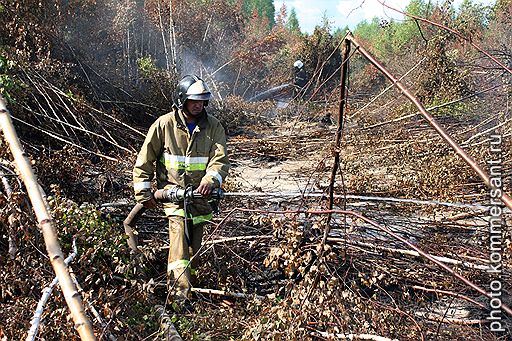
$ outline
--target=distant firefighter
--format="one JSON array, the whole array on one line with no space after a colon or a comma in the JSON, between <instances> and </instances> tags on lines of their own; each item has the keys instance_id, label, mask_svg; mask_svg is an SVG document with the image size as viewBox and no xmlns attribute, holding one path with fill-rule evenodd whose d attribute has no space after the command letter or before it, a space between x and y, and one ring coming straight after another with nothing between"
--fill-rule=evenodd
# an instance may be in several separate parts
<instances>
[{"instance_id":1,"label":"distant firefighter","mask_svg":"<svg viewBox=\"0 0 512 341\"><path fill-rule=\"evenodd\" d=\"M299 60L296 60L294 64L295 77L294 80L294 85L300 88L303 88L307 83L307 75L304 66L303 62Z\"/></svg>"},{"instance_id":2,"label":"distant firefighter","mask_svg":"<svg viewBox=\"0 0 512 341\"><path fill-rule=\"evenodd\" d=\"M307 77L306 70L305 70L303 62L300 60L298 60L294 62L294 74L295 96L296 96L301 93L304 87L307 83L308 82Z\"/></svg>"}]
</instances>

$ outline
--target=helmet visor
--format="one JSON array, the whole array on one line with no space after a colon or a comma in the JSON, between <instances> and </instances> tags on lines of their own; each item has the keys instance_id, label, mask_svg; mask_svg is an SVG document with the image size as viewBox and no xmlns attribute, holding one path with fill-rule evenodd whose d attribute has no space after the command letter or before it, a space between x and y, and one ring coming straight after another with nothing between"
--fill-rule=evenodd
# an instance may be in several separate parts
<instances>
[{"instance_id":1,"label":"helmet visor","mask_svg":"<svg viewBox=\"0 0 512 341\"><path fill-rule=\"evenodd\" d=\"M207 92L208 93L196 94L192 94L187 96L187 99L194 100L200 100L207 101L211 99L212 97L211 93Z\"/></svg>"}]
</instances>

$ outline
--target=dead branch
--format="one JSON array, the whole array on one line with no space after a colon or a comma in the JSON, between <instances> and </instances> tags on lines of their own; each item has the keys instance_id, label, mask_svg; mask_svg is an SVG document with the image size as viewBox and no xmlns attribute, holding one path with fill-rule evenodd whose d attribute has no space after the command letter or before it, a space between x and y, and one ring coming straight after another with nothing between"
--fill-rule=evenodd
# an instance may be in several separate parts
<instances>
[{"instance_id":1,"label":"dead branch","mask_svg":"<svg viewBox=\"0 0 512 341\"><path fill-rule=\"evenodd\" d=\"M350 40L344 40L343 49L342 69L341 74L340 97L338 121L337 129L335 137L335 146L333 166L332 168L329 185L329 201L328 208L333 209L334 182L340 166L340 149L342 136L345 122L344 112L346 107L347 99L347 84L349 68L349 57L351 49L351 44ZM330 230L329 223L332 215L328 214L323 240L322 243L322 248L325 243ZM344 205L346 201L344 197L343 201ZM342 189L345 189L344 185ZM344 195L346 195L345 191Z\"/></svg>"},{"instance_id":2,"label":"dead branch","mask_svg":"<svg viewBox=\"0 0 512 341\"><path fill-rule=\"evenodd\" d=\"M475 131L480 127L485 126L494 120L495 120L504 114L500 112L500 113L495 114L483 120L477 124L466 129L456 134L457 135L462 135L467 134L473 131Z\"/></svg>"},{"instance_id":3,"label":"dead branch","mask_svg":"<svg viewBox=\"0 0 512 341\"><path fill-rule=\"evenodd\" d=\"M443 323L449 323L462 325L487 324L491 322L489 320L473 319L462 319L445 317L437 315L437 314L421 312L416 312L415 315L421 317L431 320Z\"/></svg>"},{"instance_id":4,"label":"dead branch","mask_svg":"<svg viewBox=\"0 0 512 341\"><path fill-rule=\"evenodd\" d=\"M24 182L39 224L42 231L50 261L59 281L63 293L67 304L71 312L77 330L82 340L96 340L91 324L85 313L83 303L67 269L52 219L47 208L48 204L43 197L36 178L29 161L21 145L4 101L0 96L0 126L7 141L19 172Z\"/></svg>"},{"instance_id":5,"label":"dead branch","mask_svg":"<svg viewBox=\"0 0 512 341\"><path fill-rule=\"evenodd\" d=\"M265 297L259 295L253 294L248 294L214 289L193 287L191 290L193 292L204 294L214 295L225 296L236 298L252 299L263 300ZM156 283L155 286L158 287L163 287L167 288L167 284L165 283Z\"/></svg>"},{"instance_id":6,"label":"dead branch","mask_svg":"<svg viewBox=\"0 0 512 341\"><path fill-rule=\"evenodd\" d=\"M427 108L425 109L428 111L436 110L465 100L474 97L478 95L495 89L500 86L494 86L483 90L464 97L460 98L441 104ZM384 122L380 122L372 125L361 128L363 130L371 129L391 123L395 123L415 116L419 114L419 112L414 112L416 113L409 114L390 120ZM473 139L473 137L460 144L465 146L469 141ZM392 87L395 85L393 84L388 87ZM398 79L401 80L403 76Z\"/></svg>"},{"instance_id":7,"label":"dead branch","mask_svg":"<svg viewBox=\"0 0 512 341\"><path fill-rule=\"evenodd\" d=\"M61 125L66 126L74 130L77 130L85 133L89 135L92 135L103 140L112 145L120 149L122 149L132 154L132 150L131 150L116 143L116 142L106 138L104 135L95 133L80 126L76 126L64 121L58 120L60 119L53 118L44 114L39 113L26 106L22 106L23 108L29 112L30 112L35 115L39 115L61 124Z\"/></svg>"},{"instance_id":8,"label":"dead branch","mask_svg":"<svg viewBox=\"0 0 512 341\"><path fill-rule=\"evenodd\" d=\"M92 151L74 143L66 139L46 130L42 129L22 120L17 118L13 116L11 116L13 119L31 127L32 128L38 130L43 133L55 139L70 145L74 147L85 151L88 153L96 155L102 158L104 158L113 161L118 161L117 159L103 154Z\"/></svg>"},{"instance_id":9,"label":"dead branch","mask_svg":"<svg viewBox=\"0 0 512 341\"><path fill-rule=\"evenodd\" d=\"M198 293L215 295L226 296L237 298L254 299L263 300L264 298L263 296L252 294L248 294L232 292L221 290L202 288L192 288L191 291L194 292Z\"/></svg>"},{"instance_id":10,"label":"dead branch","mask_svg":"<svg viewBox=\"0 0 512 341\"><path fill-rule=\"evenodd\" d=\"M339 242L361 246L367 247L379 250L406 255L421 257L421 255L419 252L410 250L400 249L385 247L374 244L359 241L349 240L342 238L334 238L330 237L332 238L328 238L328 241ZM442 256L430 255L435 259L443 263L461 266L471 269L476 269L484 271L490 270L488 265L483 265L466 262Z\"/></svg>"},{"instance_id":11,"label":"dead branch","mask_svg":"<svg viewBox=\"0 0 512 341\"><path fill-rule=\"evenodd\" d=\"M26 341L33 341L37 336L41 319L41 317L44 311L44 307L52 293L53 289L58 282L58 277L55 277L48 287L44 288L42 291L43 295L38 303L31 322L31 326L26 337ZM68 266L70 262L74 259L77 253L77 249L75 239L73 239L72 248L73 252L63 261Z\"/></svg>"},{"instance_id":12,"label":"dead branch","mask_svg":"<svg viewBox=\"0 0 512 341\"><path fill-rule=\"evenodd\" d=\"M15 216L12 212L13 208L12 205L9 209L10 213L8 217L8 223L9 227L8 230L8 242L9 246L8 251L10 258L12 259L16 258L17 248L15 237L15 231L18 224L17 219L16 221ZM8 200L10 201L12 193L12 189L5 175L1 169L0 172L0 179L6 195Z\"/></svg>"},{"instance_id":13,"label":"dead branch","mask_svg":"<svg viewBox=\"0 0 512 341\"><path fill-rule=\"evenodd\" d=\"M469 147L473 147L481 145L485 143L490 143L488 142L492 141L490 137L479 142L475 142L467 146ZM512 136L512 133L506 133L500 136L503 138Z\"/></svg>"},{"instance_id":14,"label":"dead branch","mask_svg":"<svg viewBox=\"0 0 512 341\"><path fill-rule=\"evenodd\" d=\"M382 91L361 108L353 114L348 117L352 118L372 104L373 102L383 95L392 88L393 88L393 84L391 84ZM411 72L417 68L425 59L426 61L426 57L424 57L418 62L410 69L399 78L400 81L404 78ZM403 119L414 116L418 113L407 115ZM373 127L374 126L370 126L368 127L364 127L361 129L368 129Z\"/></svg>"},{"instance_id":15,"label":"dead branch","mask_svg":"<svg viewBox=\"0 0 512 341\"><path fill-rule=\"evenodd\" d=\"M322 215L335 213L354 216L362 220L397 240L401 241L403 243L420 254L421 256L434 263L461 281L481 294L491 299L494 297L485 290L465 277L461 275L445 264L433 257L428 253L424 251L387 227L383 226L361 214L353 211L341 210L285 210L281 211L238 208L233 208L223 219L218 226L220 226L226 222L230 217L230 216L236 212L255 212L269 214L299 214ZM508 305L502 304L502 309L510 315L512 316L512 310Z\"/></svg>"},{"instance_id":16,"label":"dead branch","mask_svg":"<svg viewBox=\"0 0 512 341\"><path fill-rule=\"evenodd\" d=\"M245 236L231 237L218 239L206 241L205 244L211 245L212 244L216 244L229 242L242 241L262 239L271 239L274 237L265 235L260 235L262 236Z\"/></svg>"},{"instance_id":17,"label":"dead branch","mask_svg":"<svg viewBox=\"0 0 512 341\"><path fill-rule=\"evenodd\" d=\"M142 132L138 130L123 122L111 115L103 111L97 109L91 106L87 105L86 106L89 110L90 108L90 110L103 115L109 118L116 123L120 124L121 125L143 137L146 135Z\"/></svg>"},{"instance_id":18,"label":"dead branch","mask_svg":"<svg viewBox=\"0 0 512 341\"><path fill-rule=\"evenodd\" d=\"M482 308L483 309L487 309L487 307L483 304L469 297L455 292L444 290L429 288L424 287L415 285L413 285L412 288L418 290L426 291L428 292L432 292L454 296L458 298L461 298L478 306Z\"/></svg>"},{"instance_id":19,"label":"dead branch","mask_svg":"<svg viewBox=\"0 0 512 341\"><path fill-rule=\"evenodd\" d=\"M15 233L16 229L18 226L18 222L15 218L14 214L12 213L11 213L8 218L9 229L8 234L8 241L9 247L8 252L10 256L11 260L16 258L16 254L18 249L16 244Z\"/></svg>"},{"instance_id":20,"label":"dead branch","mask_svg":"<svg viewBox=\"0 0 512 341\"><path fill-rule=\"evenodd\" d=\"M347 34L347 39L351 41L356 46L357 50L387 78L417 107L419 111L429 124L443 139L476 173L490 189L496 190L490 180L490 178L486 171L462 148L434 118L431 114L429 114L421 102L399 81L378 61L359 44L351 34ZM500 199L508 208L512 210L512 199L506 192L501 191Z\"/></svg>"},{"instance_id":21,"label":"dead branch","mask_svg":"<svg viewBox=\"0 0 512 341\"><path fill-rule=\"evenodd\" d=\"M502 122L497 125L483 131L477 134L473 135L465 141L461 143L463 144L461 145L468 145L468 143L477 138L481 136L490 132L495 131L499 128L503 126L509 122L512 121L512 118L509 118Z\"/></svg>"},{"instance_id":22,"label":"dead branch","mask_svg":"<svg viewBox=\"0 0 512 341\"><path fill-rule=\"evenodd\" d=\"M96 309L90 301L87 301L87 306L94 316L97 322L101 325L103 329L107 334L109 340L111 341L115 341L117 340L115 336L113 335L107 330L108 326L103 320L102 318ZM79 283L71 267L69 267L71 277L77 288L79 292L82 296L83 298L83 294L84 290Z\"/></svg>"},{"instance_id":23,"label":"dead branch","mask_svg":"<svg viewBox=\"0 0 512 341\"><path fill-rule=\"evenodd\" d=\"M357 200L365 202L366 201L386 202L399 203L407 203L421 205L438 206L442 206L458 208L465 208L477 211L486 211L489 207L482 205L472 204L468 204L457 202L448 202L433 200L423 200L404 198L389 197L369 196L364 196L347 194L347 195L334 194L333 198L344 198ZM271 197L282 198L284 197L292 199L315 198L322 198L326 197L326 193L316 192L303 192L299 191L281 192L258 192L250 191L248 192L231 192L225 193L226 196L231 197L243 196L245 197L266 198Z\"/></svg>"}]
</instances>

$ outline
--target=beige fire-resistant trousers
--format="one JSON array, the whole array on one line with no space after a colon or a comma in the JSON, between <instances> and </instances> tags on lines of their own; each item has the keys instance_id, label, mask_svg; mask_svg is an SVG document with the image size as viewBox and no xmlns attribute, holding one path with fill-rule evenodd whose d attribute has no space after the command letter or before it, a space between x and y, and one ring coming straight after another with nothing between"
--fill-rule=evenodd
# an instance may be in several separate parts
<instances>
[{"instance_id":1,"label":"beige fire-resistant trousers","mask_svg":"<svg viewBox=\"0 0 512 341\"><path fill-rule=\"evenodd\" d=\"M185 225L183 217L175 216L169 216L169 248L167 274L168 280L168 289L170 294L179 300L188 297L192 284L191 270L193 270L197 264L197 257L192 258L198 251L201 246L203 230L205 223L201 223L193 225L190 219L187 221L188 229L188 239L185 233Z\"/></svg>"}]
</instances>

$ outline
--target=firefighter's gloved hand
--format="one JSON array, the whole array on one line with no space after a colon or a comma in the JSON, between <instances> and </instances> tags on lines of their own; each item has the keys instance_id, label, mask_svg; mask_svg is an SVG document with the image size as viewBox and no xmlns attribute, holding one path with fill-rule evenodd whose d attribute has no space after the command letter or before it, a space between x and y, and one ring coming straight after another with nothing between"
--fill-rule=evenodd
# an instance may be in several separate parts
<instances>
[{"instance_id":1,"label":"firefighter's gloved hand","mask_svg":"<svg viewBox=\"0 0 512 341\"><path fill-rule=\"evenodd\" d=\"M214 188L214 186L212 183L202 182L201 183L196 189L195 192L199 193L203 196L205 197L209 196L212 192Z\"/></svg>"}]
</instances>

